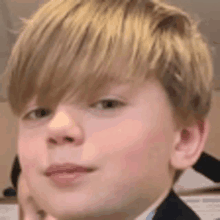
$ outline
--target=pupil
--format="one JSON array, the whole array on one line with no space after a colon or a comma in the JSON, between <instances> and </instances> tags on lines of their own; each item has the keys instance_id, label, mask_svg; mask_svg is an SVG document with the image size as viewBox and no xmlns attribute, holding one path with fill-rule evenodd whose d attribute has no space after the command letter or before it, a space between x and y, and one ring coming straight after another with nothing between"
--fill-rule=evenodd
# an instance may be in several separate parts
<instances>
[{"instance_id":1,"label":"pupil","mask_svg":"<svg viewBox=\"0 0 220 220\"><path fill-rule=\"evenodd\" d=\"M112 107L114 105L112 103L114 102L111 102L107 101L106 104L107 102L107 107Z\"/></svg>"},{"instance_id":2,"label":"pupil","mask_svg":"<svg viewBox=\"0 0 220 220\"><path fill-rule=\"evenodd\" d=\"M46 115L46 111L41 109L42 110L38 111L38 115L37 113L38 116L42 116Z\"/></svg>"}]
</instances>

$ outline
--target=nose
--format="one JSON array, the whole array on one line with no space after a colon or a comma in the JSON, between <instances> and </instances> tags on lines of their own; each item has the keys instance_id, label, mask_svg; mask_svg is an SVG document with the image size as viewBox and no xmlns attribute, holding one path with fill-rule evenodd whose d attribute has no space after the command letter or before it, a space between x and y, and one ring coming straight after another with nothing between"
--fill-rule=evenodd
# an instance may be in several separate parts
<instances>
[{"instance_id":1,"label":"nose","mask_svg":"<svg viewBox=\"0 0 220 220\"><path fill-rule=\"evenodd\" d=\"M57 146L68 145L75 145L75 146L80 144L82 140L82 133L80 128L77 124L77 123L69 113L65 111L58 111L48 125L48 135L47 140L48 144L57 145Z\"/></svg>"}]
</instances>

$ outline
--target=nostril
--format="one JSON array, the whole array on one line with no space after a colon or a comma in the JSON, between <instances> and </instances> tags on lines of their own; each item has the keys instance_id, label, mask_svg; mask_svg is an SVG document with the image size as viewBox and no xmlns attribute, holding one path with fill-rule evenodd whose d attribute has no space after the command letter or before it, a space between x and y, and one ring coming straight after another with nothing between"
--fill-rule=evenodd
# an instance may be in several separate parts
<instances>
[{"instance_id":1,"label":"nostril","mask_svg":"<svg viewBox=\"0 0 220 220\"><path fill-rule=\"evenodd\" d=\"M57 141L51 138L49 140L50 143L57 143Z\"/></svg>"},{"instance_id":2,"label":"nostril","mask_svg":"<svg viewBox=\"0 0 220 220\"><path fill-rule=\"evenodd\" d=\"M64 139L70 142L73 142L73 138L67 137Z\"/></svg>"},{"instance_id":3,"label":"nostril","mask_svg":"<svg viewBox=\"0 0 220 220\"><path fill-rule=\"evenodd\" d=\"M54 144L58 144L58 141L60 143L64 141L67 141L72 143L74 140L74 139L70 137L60 138L62 137L58 138L49 138L49 142Z\"/></svg>"}]
</instances>

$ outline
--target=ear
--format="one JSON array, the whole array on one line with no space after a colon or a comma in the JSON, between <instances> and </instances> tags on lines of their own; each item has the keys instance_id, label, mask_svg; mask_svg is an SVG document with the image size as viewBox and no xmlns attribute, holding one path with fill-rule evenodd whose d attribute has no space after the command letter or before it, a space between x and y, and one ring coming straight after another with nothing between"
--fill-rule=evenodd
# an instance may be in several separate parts
<instances>
[{"instance_id":1,"label":"ear","mask_svg":"<svg viewBox=\"0 0 220 220\"><path fill-rule=\"evenodd\" d=\"M181 170L189 168L195 164L199 158L204 149L206 143L210 128L210 124L207 118L202 121L197 121L196 123L189 127L182 129L181 129L177 132L177 136L176 142L173 147L172 150L171 158L170 163L171 161L171 166L175 169L179 169Z\"/></svg>"}]
</instances>

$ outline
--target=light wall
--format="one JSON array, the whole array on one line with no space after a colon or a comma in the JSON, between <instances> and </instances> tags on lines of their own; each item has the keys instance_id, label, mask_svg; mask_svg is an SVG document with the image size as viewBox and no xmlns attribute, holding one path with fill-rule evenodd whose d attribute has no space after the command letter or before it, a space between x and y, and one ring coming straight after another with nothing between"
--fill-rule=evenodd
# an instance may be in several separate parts
<instances>
[{"instance_id":1,"label":"light wall","mask_svg":"<svg viewBox=\"0 0 220 220\"><path fill-rule=\"evenodd\" d=\"M209 153L216 157L216 158L220 159L220 91L215 91L213 95L213 101L211 110L209 114L209 118L211 126L210 127L210 132L208 140L206 144L205 150Z\"/></svg>"},{"instance_id":2,"label":"light wall","mask_svg":"<svg viewBox=\"0 0 220 220\"><path fill-rule=\"evenodd\" d=\"M0 103L0 175L1 173L0 180L0 196L1 198L3 189L11 185L9 178L11 170L12 165L16 151L17 127L17 121L13 114L12 113L8 103Z\"/></svg>"}]
</instances>

